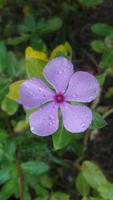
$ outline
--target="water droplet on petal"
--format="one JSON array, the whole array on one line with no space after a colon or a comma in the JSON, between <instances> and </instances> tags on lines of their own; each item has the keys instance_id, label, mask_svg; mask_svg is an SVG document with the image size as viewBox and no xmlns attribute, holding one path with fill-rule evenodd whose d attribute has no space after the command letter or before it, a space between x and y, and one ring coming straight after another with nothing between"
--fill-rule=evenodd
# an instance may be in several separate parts
<instances>
[{"instance_id":1,"label":"water droplet on petal","mask_svg":"<svg viewBox=\"0 0 113 200\"><path fill-rule=\"evenodd\" d=\"M85 128L87 126L85 125L87 124L83 123L81 124L82 128Z\"/></svg>"},{"instance_id":2,"label":"water droplet on petal","mask_svg":"<svg viewBox=\"0 0 113 200\"><path fill-rule=\"evenodd\" d=\"M69 107L66 105L64 107L67 111Z\"/></svg>"},{"instance_id":3,"label":"water droplet on petal","mask_svg":"<svg viewBox=\"0 0 113 200\"><path fill-rule=\"evenodd\" d=\"M40 92L42 92L42 88L40 86L38 90Z\"/></svg>"},{"instance_id":4,"label":"water droplet on petal","mask_svg":"<svg viewBox=\"0 0 113 200\"><path fill-rule=\"evenodd\" d=\"M58 75L62 74L62 71L61 70L56 72L57 74Z\"/></svg>"},{"instance_id":5,"label":"water droplet on petal","mask_svg":"<svg viewBox=\"0 0 113 200\"><path fill-rule=\"evenodd\" d=\"M49 118L50 120L54 120L54 116L52 115L50 115Z\"/></svg>"},{"instance_id":6,"label":"water droplet on petal","mask_svg":"<svg viewBox=\"0 0 113 200\"><path fill-rule=\"evenodd\" d=\"M77 97L76 98L79 97L79 93L77 92L73 94L72 93L72 97L75 97L73 98Z\"/></svg>"},{"instance_id":7,"label":"water droplet on petal","mask_svg":"<svg viewBox=\"0 0 113 200\"><path fill-rule=\"evenodd\" d=\"M31 127L31 132L35 131L34 130L34 127Z\"/></svg>"}]
</instances>

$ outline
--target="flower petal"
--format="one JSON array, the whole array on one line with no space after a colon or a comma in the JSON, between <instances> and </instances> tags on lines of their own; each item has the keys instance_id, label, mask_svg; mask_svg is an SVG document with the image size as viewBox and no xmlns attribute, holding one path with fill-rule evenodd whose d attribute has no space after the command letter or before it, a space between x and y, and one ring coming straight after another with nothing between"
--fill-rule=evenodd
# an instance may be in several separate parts
<instances>
[{"instance_id":1,"label":"flower petal","mask_svg":"<svg viewBox=\"0 0 113 200\"><path fill-rule=\"evenodd\" d=\"M36 111L31 114L29 118L30 128L33 133L39 136L47 136L52 134L57 131L59 125L58 114L58 106L54 103L50 103L46 105L44 105L44 106L40 108Z\"/></svg>"},{"instance_id":2,"label":"flower petal","mask_svg":"<svg viewBox=\"0 0 113 200\"><path fill-rule=\"evenodd\" d=\"M35 107L47 102L53 100L54 92L47 87L44 82L37 78L32 78L32 79L24 81L21 86L19 92L20 97L18 101L22 103L24 107L29 108Z\"/></svg>"},{"instance_id":3,"label":"flower petal","mask_svg":"<svg viewBox=\"0 0 113 200\"><path fill-rule=\"evenodd\" d=\"M70 79L74 71L73 70L73 66L71 62L67 59L64 57L57 57L53 59L45 66L44 71L44 73L43 71L45 77L52 85L56 90L58 92L64 92L66 89L68 85Z\"/></svg>"},{"instance_id":4,"label":"flower petal","mask_svg":"<svg viewBox=\"0 0 113 200\"><path fill-rule=\"evenodd\" d=\"M74 133L84 132L90 125L92 120L92 113L90 109L86 106L82 105L72 105L67 103L63 103L65 104L61 105L61 110L63 119L63 123L65 128L66 129L71 132Z\"/></svg>"},{"instance_id":5,"label":"flower petal","mask_svg":"<svg viewBox=\"0 0 113 200\"><path fill-rule=\"evenodd\" d=\"M94 76L87 72L79 71L80 72L76 72L72 77L69 83L69 86L65 94L66 98L67 101L71 101L84 102L90 102L96 98L99 93L100 88L99 85L98 81L97 80Z\"/></svg>"}]
</instances>

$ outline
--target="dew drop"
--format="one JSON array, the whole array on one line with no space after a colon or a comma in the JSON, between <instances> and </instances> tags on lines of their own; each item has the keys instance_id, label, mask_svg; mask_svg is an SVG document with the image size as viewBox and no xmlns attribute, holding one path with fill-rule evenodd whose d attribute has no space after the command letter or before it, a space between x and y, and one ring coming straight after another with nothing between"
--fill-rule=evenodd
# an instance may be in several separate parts
<instances>
[{"instance_id":1,"label":"dew drop","mask_svg":"<svg viewBox=\"0 0 113 200\"><path fill-rule=\"evenodd\" d=\"M66 105L64 107L67 111L69 107Z\"/></svg>"},{"instance_id":2,"label":"dew drop","mask_svg":"<svg viewBox=\"0 0 113 200\"><path fill-rule=\"evenodd\" d=\"M79 93L77 92L73 94L72 93L72 97L75 97L73 98L77 97L76 98L79 97Z\"/></svg>"},{"instance_id":3,"label":"dew drop","mask_svg":"<svg viewBox=\"0 0 113 200\"><path fill-rule=\"evenodd\" d=\"M59 75L63 73L62 71L57 71L57 75Z\"/></svg>"},{"instance_id":4,"label":"dew drop","mask_svg":"<svg viewBox=\"0 0 113 200\"><path fill-rule=\"evenodd\" d=\"M54 121L52 119L50 122L49 120L49 125L53 125L54 123Z\"/></svg>"},{"instance_id":5,"label":"dew drop","mask_svg":"<svg viewBox=\"0 0 113 200\"><path fill-rule=\"evenodd\" d=\"M85 125L87 124L83 123L81 124L82 128L85 128L87 126Z\"/></svg>"},{"instance_id":6,"label":"dew drop","mask_svg":"<svg viewBox=\"0 0 113 200\"><path fill-rule=\"evenodd\" d=\"M31 127L31 131L33 132L34 131L34 127Z\"/></svg>"},{"instance_id":7,"label":"dew drop","mask_svg":"<svg viewBox=\"0 0 113 200\"><path fill-rule=\"evenodd\" d=\"M50 120L54 120L54 116L52 115L50 115L49 118Z\"/></svg>"},{"instance_id":8,"label":"dew drop","mask_svg":"<svg viewBox=\"0 0 113 200\"><path fill-rule=\"evenodd\" d=\"M40 92L42 92L42 88L41 87L37 90Z\"/></svg>"},{"instance_id":9,"label":"dew drop","mask_svg":"<svg viewBox=\"0 0 113 200\"><path fill-rule=\"evenodd\" d=\"M94 96L93 95L88 98L91 100L93 100Z\"/></svg>"}]
</instances>

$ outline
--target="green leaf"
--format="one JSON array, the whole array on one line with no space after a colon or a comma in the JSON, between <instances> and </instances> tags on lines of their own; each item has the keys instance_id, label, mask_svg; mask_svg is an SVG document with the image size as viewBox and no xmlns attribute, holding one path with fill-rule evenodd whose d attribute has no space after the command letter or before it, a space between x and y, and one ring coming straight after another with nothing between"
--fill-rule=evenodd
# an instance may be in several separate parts
<instances>
[{"instance_id":1,"label":"green leaf","mask_svg":"<svg viewBox=\"0 0 113 200\"><path fill-rule=\"evenodd\" d=\"M91 46L93 49L94 50L98 53L102 53L107 51L108 49L104 41L98 40L93 41L91 42Z\"/></svg>"},{"instance_id":2,"label":"green leaf","mask_svg":"<svg viewBox=\"0 0 113 200\"><path fill-rule=\"evenodd\" d=\"M30 35L28 34L23 34L23 35L13 38L8 38L6 42L7 42L8 46L9 45L15 46L20 44L26 41L30 38Z\"/></svg>"},{"instance_id":3,"label":"green leaf","mask_svg":"<svg viewBox=\"0 0 113 200\"><path fill-rule=\"evenodd\" d=\"M2 110L6 112L8 115L12 115L16 113L14 112L16 112L18 108L18 104L14 101L10 99L9 99L6 97L2 102L1 106Z\"/></svg>"},{"instance_id":4,"label":"green leaf","mask_svg":"<svg viewBox=\"0 0 113 200\"><path fill-rule=\"evenodd\" d=\"M102 87L105 81L106 75L106 73L102 73L102 74L96 76L97 79L101 87Z\"/></svg>"},{"instance_id":5,"label":"green leaf","mask_svg":"<svg viewBox=\"0 0 113 200\"><path fill-rule=\"evenodd\" d=\"M98 192L99 192L103 199L112 200L113 200L113 184L108 182L108 183L103 184L98 187Z\"/></svg>"},{"instance_id":6,"label":"green leaf","mask_svg":"<svg viewBox=\"0 0 113 200\"><path fill-rule=\"evenodd\" d=\"M11 180L9 181L1 188L0 195L0 200L8 200L14 193L17 186L17 184L15 180Z\"/></svg>"},{"instance_id":7,"label":"green leaf","mask_svg":"<svg viewBox=\"0 0 113 200\"><path fill-rule=\"evenodd\" d=\"M9 94L8 92L7 97L13 100L18 100L19 98L19 89L24 80L20 80L15 82L11 84L10 83L9 90Z\"/></svg>"},{"instance_id":8,"label":"green leaf","mask_svg":"<svg viewBox=\"0 0 113 200\"><path fill-rule=\"evenodd\" d=\"M61 28L62 24L62 20L58 17L53 17L47 20L41 19L38 24L37 29L41 34L42 34L46 33L47 35L47 33L56 31Z\"/></svg>"},{"instance_id":9,"label":"green leaf","mask_svg":"<svg viewBox=\"0 0 113 200\"><path fill-rule=\"evenodd\" d=\"M53 179L49 176L46 174L45 174L39 177L39 179L40 185L44 187L44 188L51 189L53 185Z\"/></svg>"},{"instance_id":10,"label":"green leaf","mask_svg":"<svg viewBox=\"0 0 113 200\"><path fill-rule=\"evenodd\" d=\"M0 41L0 72L6 67L6 63L7 51L5 44L3 41Z\"/></svg>"},{"instance_id":11,"label":"green leaf","mask_svg":"<svg viewBox=\"0 0 113 200\"><path fill-rule=\"evenodd\" d=\"M53 145L55 150L58 150L63 148L71 142L72 138L72 134L68 132L68 131L64 129L62 122L61 123L59 129L56 133L52 135Z\"/></svg>"},{"instance_id":12,"label":"green leaf","mask_svg":"<svg viewBox=\"0 0 113 200\"><path fill-rule=\"evenodd\" d=\"M34 15L28 14L30 15L25 16L24 22L25 26L27 26L31 32L32 31L35 29L36 25L35 20L33 16Z\"/></svg>"},{"instance_id":13,"label":"green leaf","mask_svg":"<svg viewBox=\"0 0 113 200\"><path fill-rule=\"evenodd\" d=\"M103 0L79 0L79 2L85 6L89 7L93 7L92 8L96 6L97 6L103 2Z\"/></svg>"},{"instance_id":14,"label":"green leaf","mask_svg":"<svg viewBox=\"0 0 113 200\"><path fill-rule=\"evenodd\" d=\"M103 54L102 57L100 64L101 67L107 67L108 68L109 67L113 69L113 50L108 52Z\"/></svg>"},{"instance_id":15,"label":"green leaf","mask_svg":"<svg viewBox=\"0 0 113 200\"><path fill-rule=\"evenodd\" d=\"M11 176L9 168L4 169L6 168L0 170L0 184L2 184L11 178Z\"/></svg>"},{"instance_id":16,"label":"green leaf","mask_svg":"<svg viewBox=\"0 0 113 200\"><path fill-rule=\"evenodd\" d=\"M60 192L55 192L57 193L53 193L50 199L51 200L70 200L70 195L66 193Z\"/></svg>"},{"instance_id":17,"label":"green leaf","mask_svg":"<svg viewBox=\"0 0 113 200\"><path fill-rule=\"evenodd\" d=\"M97 165L90 161L85 161L82 166L82 173L85 179L89 185L93 188L97 190L100 185L106 183L107 183L107 182L106 178L101 170Z\"/></svg>"},{"instance_id":18,"label":"green leaf","mask_svg":"<svg viewBox=\"0 0 113 200\"><path fill-rule=\"evenodd\" d=\"M111 87L109 87L107 91L105 96L108 98L111 98L113 95L113 86Z\"/></svg>"},{"instance_id":19,"label":"green leaf","mask_svg":"<svg viewBox=\"0 0 113 200\"><path fill-rule=\"evenodd\" d=\"M5 157L11 162L15 160L16 144L12 141L7 144L9 145L6 145L5 150Z\"/></svg>"},{"instance_id":20,"label":"green leaf","mask_svg":"<svg viewBox=\"0 0 113 200\"><path fill-rule=\"evenodd\" d=\"M103 23L98 23L94 24L91 28L92 31L98 35L107 36L113 32L113 27L110 25Z\"/></svg>"},{"instance_id":21,"label":"green leaf","mask_svg":"<svg viewBox=\"0 0 113 200\"><path fill-rule=\"evenodd\" d=\"M27 173L31 175L36 175L37 176L47 172L49 169L49 168L48 164L45 163L41 161L27 161L29 162L22 163L22 169L23 169L25 173Z\"/></svg>"},{"instance_id":22,"label":"green leaf","mask_svg":"<svg viewBox=\"0 0 113 200\"><path fill-rule=\"evenodd\" d=\"M79 174L76 179L76 186L77 190L81 193L80 194L84 196L89 194L90 188L87 182L86 181L86 180L82 174L83 173L79 173Z\"/></svg>"},{"instance_id":23,"label":"green leaf","mask_svg":"<svg viewBox=\"0 0 113 200\"><path fill-rule=\"evenodd\" d=\"M1 79L0 82L0 101L2 101L7 93L8 91L9 84L9 80Z\"/></svg>"},{"instance_id":24,"label":"green leaf","mask_svg":"<svg viewBox=\"0 0 113 200\"><path fill-rule=\"evenodd\" d=\"M30 58L28 59L27 59L25 64L26 66L26 71L29 78L36 77L36 76L42 79L44 79L43 74L43 69L46 64L46 62L44 61L39 60L34 58Z\"/></svg>"},{"instance_id":25,"label":"green leaf","mask_svg":"<svg viewBox=\"0 0 113 200\"><path fill-rule=\"evenodd\" d=\"M93 118L92 122L90 126L91 129L97 129L105 127L107 124L107 123L101 115L95 111L93 111Z\"/></svg>"}]
</instances>

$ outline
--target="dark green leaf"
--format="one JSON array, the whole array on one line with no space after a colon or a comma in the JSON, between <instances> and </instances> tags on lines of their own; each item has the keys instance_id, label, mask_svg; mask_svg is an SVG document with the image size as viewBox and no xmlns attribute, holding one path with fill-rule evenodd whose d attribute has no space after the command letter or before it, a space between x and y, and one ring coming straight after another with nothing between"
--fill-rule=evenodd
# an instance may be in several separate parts
<instances>
[{"instance_id":1,"label":"dark green leaf","mask_svg":"<svg viewBox=\"0 0 113 200\"><path fill-rule=\"evenodd\" d=\"M103 23L98 23L94 24L91 28L91 30L95 33L99 35L106 36L107 36L113 32L113 27L107 24Z\"/></svg>"}]
</instances>

